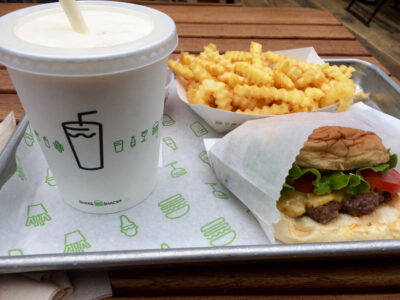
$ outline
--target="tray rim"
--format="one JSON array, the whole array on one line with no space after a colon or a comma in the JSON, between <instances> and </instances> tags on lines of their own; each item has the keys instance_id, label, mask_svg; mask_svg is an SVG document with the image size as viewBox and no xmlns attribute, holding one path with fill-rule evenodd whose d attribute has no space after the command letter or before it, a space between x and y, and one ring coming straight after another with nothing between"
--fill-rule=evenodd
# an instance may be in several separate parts
<instances>
[{"instance_id":1,"label":"tray rim","mask_svg":"<svg viewBox=\"0 0 400 300\"><path fill-rule=\"evenodd\" d=\"M51 270L94 269L103 269L157 265L196 263L223 263L239 261L290 261L312 259L335 259L392 256L400 256L400 239L398 240L387 240L327 243L295 244L248 245L213 248L209 247L162 249L151 249L116 251L105 251L69 254L60 253L56 254L43 254L16 256L0 256L0 274ZM14 158L17 147L22 138L28 124L28 120L25 114L0 156L0 173L4 170L9 160ZM400 86L376 65L364 60L349 58L329 58L323 61L334 63L361 63L372 69L377 73L400 94Z\"/></svg>"}]
</instances>

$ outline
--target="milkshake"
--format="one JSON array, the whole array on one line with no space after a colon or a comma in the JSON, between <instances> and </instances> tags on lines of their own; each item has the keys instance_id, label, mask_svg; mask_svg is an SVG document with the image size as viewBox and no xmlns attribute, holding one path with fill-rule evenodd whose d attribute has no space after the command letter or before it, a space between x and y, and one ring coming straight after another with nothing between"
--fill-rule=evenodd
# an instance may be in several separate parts
<instances>
[{"instance_id":1,"label":"milkshake","mask_svg":"<svg viewBox=\"0 0 400 300\"><path fill-rule=\"evenodd\" d=\"M177 37L174 23L167 15L150 8L126 3L99 1L80 1L79 6L88 29L86 34L74 32L59 3L39 5L17 11L0 18L0 61L6 65L29 120L37 141L45 156L63 199L72 206L83 211L97 213L108 213L124 210L144 200L152 191L156 183L160 142L159 125L162 121L164 89L168 56L177 46ZM135 146L131 147L134 136Z\"/></svg>"}]
</instances>

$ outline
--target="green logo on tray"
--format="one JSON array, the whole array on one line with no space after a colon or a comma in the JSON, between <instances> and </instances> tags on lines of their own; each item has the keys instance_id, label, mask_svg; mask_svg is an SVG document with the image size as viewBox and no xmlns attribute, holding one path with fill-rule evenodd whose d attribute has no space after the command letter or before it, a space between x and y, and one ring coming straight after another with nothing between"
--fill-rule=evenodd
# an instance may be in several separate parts
<instances>
[{"instance_id":1,"label":"green logo on tray","mask_svg":"<svg viewBox=\"0 0 400 300\"><path fill-rule=\"evenodd\" d=\"M48 186L52 186L52 187L56 186L56 183L53 176L52 176L51 172L49 168L47 168L46 173L45 182Z\"/></svg>"},{"instance_id":2,"label":"green logo on tray","mask_svg":"<svg viewBox=\"0 0 400 300\"><path fill-rule=\"evenodd\" d=\"M209 132L208 131L199 121L196 121L190 125L190 128L193 133L196 137L200 137L205 135Z\"/></svg>"},{"instance_id":3,"label":"green logo on tray","mask_svg":"<svg viewBox=\"0 0 400 300\"><path fill-rule=\"evenodd\" d=\"M170 249L171 247L166 243L162 243L160 247L162 248L160 249Z\"/></svg>"},{"instance_id":4,"label":"green logo on tray","mask_svg":"<svg viewBox=\"0 0 400 300\"><path fill-rule=\"evenodd\" d=\"M113 146L114 144L114 149L115 153L118 153L123 151L123 140L116 140L118 141L114 141Z\"/></svg>"},{"instance_id":5,"label":"green logo on tray","mask_svg":"<svg viewBox=\"0 0 400 300\"><path fill-rule=\"evenodd\" d=\"M158 205L163 213L164 213L166 218L169 219L177 219L182 217L186 215L190 210L190 206L182 196L181 194L176 194L164 200L159 202Z\"/></svg>"},{"instance_id":6,"label":"green logo on tray","mask_svg":"<svg viewBox=\"0 0 400 300\"><path fill-rule=\"evenodd\" d=\"M64 235L64 253L75 253L84 252L85 249L89 249L91 246L84 235L79 231L81 230L75 230Z\"/></svg>"},{"instance_id":7,"label":"green logo on tray","mask_svg":"<svg viewBox=\"0 0 400 300\"><path fill-rule=\"evenodd\" d=\"M12 249L8 250L8 256L19 256L24 255L22 249Z\"/></svg>"},{"instance_id":8,"label":"green logo on tray","mask_svg":"<svg viewBox=\"0 0 400 300\"><path fill-rule=\"evenodd\" d=\"M163 126L170 126L175 124L175 120L168 114L163 114L162 123Z\"/></svg>"},{"instance_id":9,"label":"green logo on tray","mask_svg":"<svg viewBox=\"0 0 400 300\"><path fill-rule=\"evenodd\" d=\"M27 179L24 172L19 159L20 158L16 157L16 171L21 181L25 181Z\"/></svg>"},{"instance_id":10,"label":"green logo on tray","mask_svg":"<svg viewBox=\"0 0 400 300\"><path fill-rule=\"evenodd\" d=\"M206 239L208 239L211 246L215 247L222 246L226 246L232 243L236 238L236 232L231 228L230 224L226 221L224 217L220 217L202 226L200 229Z\"/></svg>"},{"instance_id":11,"label":"green logo on tray","mask_svg":"<svg viewBox=\"0 0 400 300\"><path fill-rule=\"evenodd\" d=\"M126 236L129 237L133 237L137 235L138 233L138 229L139 227L125 215L121 215L120 218L120 232Z\"/></svg>"},{"instance_id":12,"label":"green logo on tray","mask_svg":"<svg viewBox=\"0 0 400 300\"><path fill-rule=\"evenodd\" d=\"M222 199L229 199L228 195L222 191L219 190L218 191L216 187L217 183L204 183L208 185L212 188L212 193L215 198Z\"/></svg>"},{"instance_id":13,"label":"green logo on tray","mask_svg":"<svg viewBox=\"0 0 400 300\"><path fill-rule=\"evenodd\" d=\"M162 139L165 145L174 151L179 149L176 143L173 139L172 137L165 137Z\"/></svg>"},{"instance_id":14,"label":"green logo on tray","mask_svg":"<svg viewBox=\"0 0 400 300\"><path fill-rule=\"evenodd\" d=\"M208 151L204 150L200 152L198 156L201 161L206 164L210 167L211 167L211 164L207 154L207 152Z\"/></svg>"},{"instance_id":15,"label":"green logo on tray","mask_svg":"<svg viewBox=\"0 0 400 300\"><path fill-rule=\"evenodd\" d=\"M182 176L186 174L187 172L184 168L180 167L175 167L175 163L176 164L179 162L175 161L166 165L166 167L170 166L172 169L170 173L171 177L173 178L177 178Z\"/></svg>"},{"instance_id":16,"label":"green logo on tray","mask_svg":"<svg viewBox=\"0 0 400 300\"><path fill-rule=\"evenodd\" d=\"M24 140L25 144L29 147L33 146L34 143L34 139L32 131L30 124L28 124L27 128L24 134Z\"/></svg>"},{"instance_id":17,"label":"green logo on tray","mask_svg":"<svg viewBox=\"0 0 400 300\"><path fill-rule=\"evenodd\" d=\"M48 221L52 220L43 204L39 203L40 204L28 205L27 212L27 218L25 224L25 226L29 226L33 225L34 227L43 226L44 226L46 221Z\"/></svg>"}]
</instances>

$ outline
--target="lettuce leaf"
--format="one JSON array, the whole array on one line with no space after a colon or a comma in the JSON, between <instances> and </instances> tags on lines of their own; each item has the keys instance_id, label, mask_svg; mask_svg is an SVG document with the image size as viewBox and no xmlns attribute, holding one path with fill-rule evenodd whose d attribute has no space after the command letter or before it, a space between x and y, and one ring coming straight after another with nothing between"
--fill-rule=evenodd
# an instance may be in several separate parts
<instances>
[{"instance_id":1,"label":"lettuce leaf","mask_svg":"<svg viewBox=\"0 0 400 300\"><path fill-rule=\"evenodd\" d=\"M315 179L312 183L315 188L313 192L318 195L326 194L336 190L346 189L346 192L352 195L362 194L370 189L368 182L361 176L361 171L368 169L372 169L373 171L382 173L384 176L392 168L396 167L398 159L397 154L391 154L388 162L380 165L360 168L346 173L337 171L331 172L321 172L314 168L303 168L294 163L289 171L289 175L287 176L286 181L283 185L281 192L281 197L288 192L292 192L296 190L291 184L302 176L307 173L311 173L315 175Z\"/></svg>"},{"instance_id":2,"label":"lettuce leaf","mask_svg":"<svg viewBox=\"0 0 400 300\"><path fill-rule=\"evenodd\" d=\"M356 174L360 175L361 173L361 171L368 169L372 169L373 171L383 173L381 174L386 175L389 170L396 167L398 160L398 158L396 154L393 154L390 156L390 160L386 163L373 167L366 167L360 168L356 170Z\"/></svg>"}]
</instances>

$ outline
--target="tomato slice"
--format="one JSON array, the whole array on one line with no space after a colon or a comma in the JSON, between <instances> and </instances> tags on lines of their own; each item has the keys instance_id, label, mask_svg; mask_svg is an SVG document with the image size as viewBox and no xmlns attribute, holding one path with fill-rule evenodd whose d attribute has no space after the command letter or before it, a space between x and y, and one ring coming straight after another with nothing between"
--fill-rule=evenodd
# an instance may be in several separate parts
<instances>
[{"instance_id":1,"label":"tomato slice","mask_svg":"<svg viewBox=\"0 0 400 300\"><path fill-rule=\"evenodd\" d=\"M361 173L364 179L369 183L372 188L378 188L378 189L392 193L396 193L400 192L400 173L398 172L394 169L390 169L386 175L383 175L379 172L374 172L374 171L370 169L366 169L366 170L361 171Z\"/></svg>"},{"instance_id":2,"label":"tomato slice","mask_svg":"<svg viewBox=\"0 0 400 300\"><path fill-rule=\"evenodd\" d=\"M305 193L311 193L314 191L314 187L312 184L312 183L316 178L316 176L314 174L310 173L305 173L303 176L293 182L292 186L294 186L295 190L298 191Z\"/></svg>"}]
</instances>

